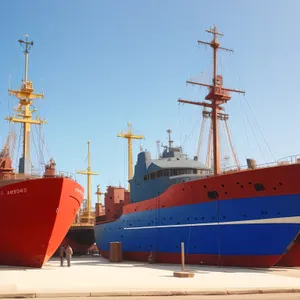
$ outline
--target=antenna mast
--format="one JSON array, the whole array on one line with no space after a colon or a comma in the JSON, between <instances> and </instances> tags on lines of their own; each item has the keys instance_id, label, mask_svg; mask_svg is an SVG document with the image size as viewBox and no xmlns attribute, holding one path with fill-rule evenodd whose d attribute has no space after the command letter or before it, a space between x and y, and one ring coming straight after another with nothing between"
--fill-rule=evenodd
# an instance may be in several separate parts
<instances>
[{"instance_id":1,"label":"antenna mast","mask_svg":"<svg viewBox=\"0 0 300 300\"><path fill-rule=\"evenodd\" d=\"M87 194L87 221L89 224L91 217L91 203L92 201L91 196L92 192L91 191L91 175L98 175L98 173L91 171L90 154L90 141L87 142L88 146L88 166L86 171L77 171L76 173L78 174L87 175L87 189L88 187Z\"/></svg>"},{"instance_id":2,"label":"antenna mast","mask_svg":"<svg viewBox=\"0 0 300 300\"><path fill-rule=\"evenodd\" d=\"M97 192L95 193L97 196L97 203L101 204L101 195L103 195L106 193L101 192L100 185L99 183L97 186Z\"/></svg>"},{"instance_id":3,"label":"antenna mast","mask_svg":"<svg viewBox=\"0 0 300 300\"><path fill-rule=\"evenodd\" d=\"M157 158L159 159L161 157L160 148L160 141L158 140L156 141L157 147Z\"/></svg>"},{"instance_id":4,"label":"antenna mast","mask_svg":"<svg viewBox=\"0 0 300 300\"><path fill-rule=\"evenodd\" d=\"M214 171L214 175L218 175L220 172L220 152L219 148L218 127L218 118L221 118L224 114L218 111L224 111L224 108L219 105L226 103L231 99L229 92L245 93L244 91L240 90L225 88L223 86L223 79L221 75L217 75L217 53L218 49L233 52L233 50L221 47L219 41L217 40L217 36L223 36L223 33L218 32L215 25L214 28L210 28L206 30L209 33L213 34L213 38L211 42L198 41L198 44L203 44L211 46L213 50L213 77L212 84L207 84L190 81L187 81L188 84L204 86L210 89L208 95L204 98L211 101L211 103L203 102L197 102L179 99L178 102L202 106L211 108L211 112L213 135L213 149L214 155L213 159Z\"/></svg>"},{"instance_id":5,"label":"antenna mast","mask_svg":"<svg viewBox=\"0 0 300 300\"><path fill-rule=\"evenodd\" d=\"M131 180L133 176L133 170L132 151L132 139L142 139L145 137L141 135L134 135L131 130L131 123L127 123L128 127L128 131L124 133L122 132L116 135L119 137L125 138L128 140L128 182L129 180ZM130 186L129 181L128 184L128 191L130 191Z\"/></svg>"},{"instance_id":6,"label":"antenna mast","mask_svg":"<svg viewBox=\"0 0 300 300\"><path fill-rule=\"evenodd\" d=\"M169 141L168 139L169 146L169 150L170 152L172 147L173 149L173 142L175 141L171 140L171 133L172 133L171 129L169 129L167 130L168 136Z\"/></svg>"},{"instance_id":7,"label":"antenna mast","mask_svg":"<svg viewBox=\"0 0 300 300\"><path fill-rule=\"evenodd\" d=\"M34 121L32 118L32 113L36 111L36 109L30 109L33 99L37 98L42 99L44 96L44 94L34 94L33 83L28 80L28 56L30 48L34 45L33 41L28 41L28 35L26 35L26 39L24 42L22 39L18 40L18 41L24 49L25 59L25 69L24 80L22 80L21 89L19 90L8 90L9 94L19 99L18 107L13 109L18 113L16 119L14 116L6 117L4 118L10 122L23 123L23 156L20 160L19 173L23 173L26 174L30 173L31 168L30 149L30 125L32 124L41 125L47 122L44 120L40 120L38 116Z\"/></svg>"}]
</instances>

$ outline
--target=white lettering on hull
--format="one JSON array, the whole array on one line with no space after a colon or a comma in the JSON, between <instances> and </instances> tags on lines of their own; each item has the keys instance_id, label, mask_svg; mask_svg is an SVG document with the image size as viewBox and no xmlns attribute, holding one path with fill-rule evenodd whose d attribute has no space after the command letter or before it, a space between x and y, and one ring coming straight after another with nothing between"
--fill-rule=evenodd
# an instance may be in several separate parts
<instances>
[{"instance_id":1,"label":"white lettering on hull","mask_svg":"<svg viewBox=\"0 0 300 300\"><path fill-rule=\"evenodd\" d=\"M28 189L27 191L27 188L17 188L19 189L14 189L6 191L2 191L0 192L0 196L6 195L7 196L19 194L23 194L27 193Z\"/></svg>"},{"instance_id":2,"label":"white lettering on hull","mask_svg":"<svg viewBox=\"0 0 300 300\"><path fill-rule=\"evenodd\" d=\"M83 198L84 196L84 194L82 190L78 188L75 188L75 192L79 193Z\"/></svg>"}]
</instances>

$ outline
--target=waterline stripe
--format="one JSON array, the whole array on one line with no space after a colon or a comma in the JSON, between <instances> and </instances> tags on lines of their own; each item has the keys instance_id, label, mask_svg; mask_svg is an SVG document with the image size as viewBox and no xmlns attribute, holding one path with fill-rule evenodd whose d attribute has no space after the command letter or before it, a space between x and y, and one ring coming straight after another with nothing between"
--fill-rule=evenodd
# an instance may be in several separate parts
<instances>
[{"instance_id":1,"label":"waterline stripe","mask_svg":"<svg viewBox=\"0 0 300 300\"><path fill-rule=\"evenodd\" d=\"M296 224L300 224L300 216L295 216L293 217L272 218L262 219L255 219L249 220L221 222L201 223L185 224L163 225L150 226L132 227L125 227L124 230L130 230L149 229L166 228L187 227L211 226L222 225L232 225L253 224L273 224L271 223L278 224L286 224L291 223Z\"/></svg>"}]
</instances>

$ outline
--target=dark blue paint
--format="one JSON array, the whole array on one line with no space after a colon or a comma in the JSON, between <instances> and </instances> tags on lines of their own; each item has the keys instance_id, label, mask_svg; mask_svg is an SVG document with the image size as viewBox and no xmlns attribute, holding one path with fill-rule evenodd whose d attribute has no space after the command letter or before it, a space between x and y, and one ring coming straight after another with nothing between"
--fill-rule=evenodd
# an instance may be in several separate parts
<instances>
[{"instance_id":1,"label":"dark blue paint","mask_svg":"<svg viewBox=\"0 0 300 300\"><path fill-rule=\"evenodd\" d=\"M200 204L188 205L134 213L123 215L118 221L94 226L97 245L102 250L108 250L110 241L121 241L123 251L149 252L153 250L160 252L180 252L180 243L185 242L187 253L204 254L253 255L279 255L285 252L286 248L300 230L300 224L256 224L208 226L130 230L124 230L124 228L161 225L208 223L285 217L300 216L300 195L275 196L239 199L216 201Z\"/></svg>"}]
</instances>

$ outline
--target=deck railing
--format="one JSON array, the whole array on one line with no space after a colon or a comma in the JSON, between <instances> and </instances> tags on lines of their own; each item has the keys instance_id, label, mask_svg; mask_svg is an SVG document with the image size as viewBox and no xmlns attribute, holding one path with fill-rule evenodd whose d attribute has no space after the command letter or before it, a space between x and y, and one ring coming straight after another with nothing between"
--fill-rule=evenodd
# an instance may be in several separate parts
<instances>
[{"instance_id":1,"label":"deck railing","mask_svg":"<svg viewBox=\"0 0 300 300\"><path fill-rule=\"evenodd\" d=\"M29 180L41 178L44 176L44 171L32 171L32 172L24 174L22 173L15 173L14 175L6 174L10 177L1 179L0 177L0 180ZM52 177L60 178L58 177L68 178L73 180L76 181L76 177L74 174L74 173L62 171L56 171L56 174Z\"/></svg>"},{"instance_id":2,"label":"deck railing","mask_svg":"<svg viewBox=\"0 0 300 300\"><path fill-rule=\"evenodd\" d=\"M251 168L247 166L249 165L236 166L236 165L228 167L222 169L221 174L238 172L240 171L247 170L265 168L279 166L285 165L298 164L300 163L300 155L291 155L293 156L289 156L285 157L273 162L255 165L255 167Z\"/></svg>"}]
</instances>

